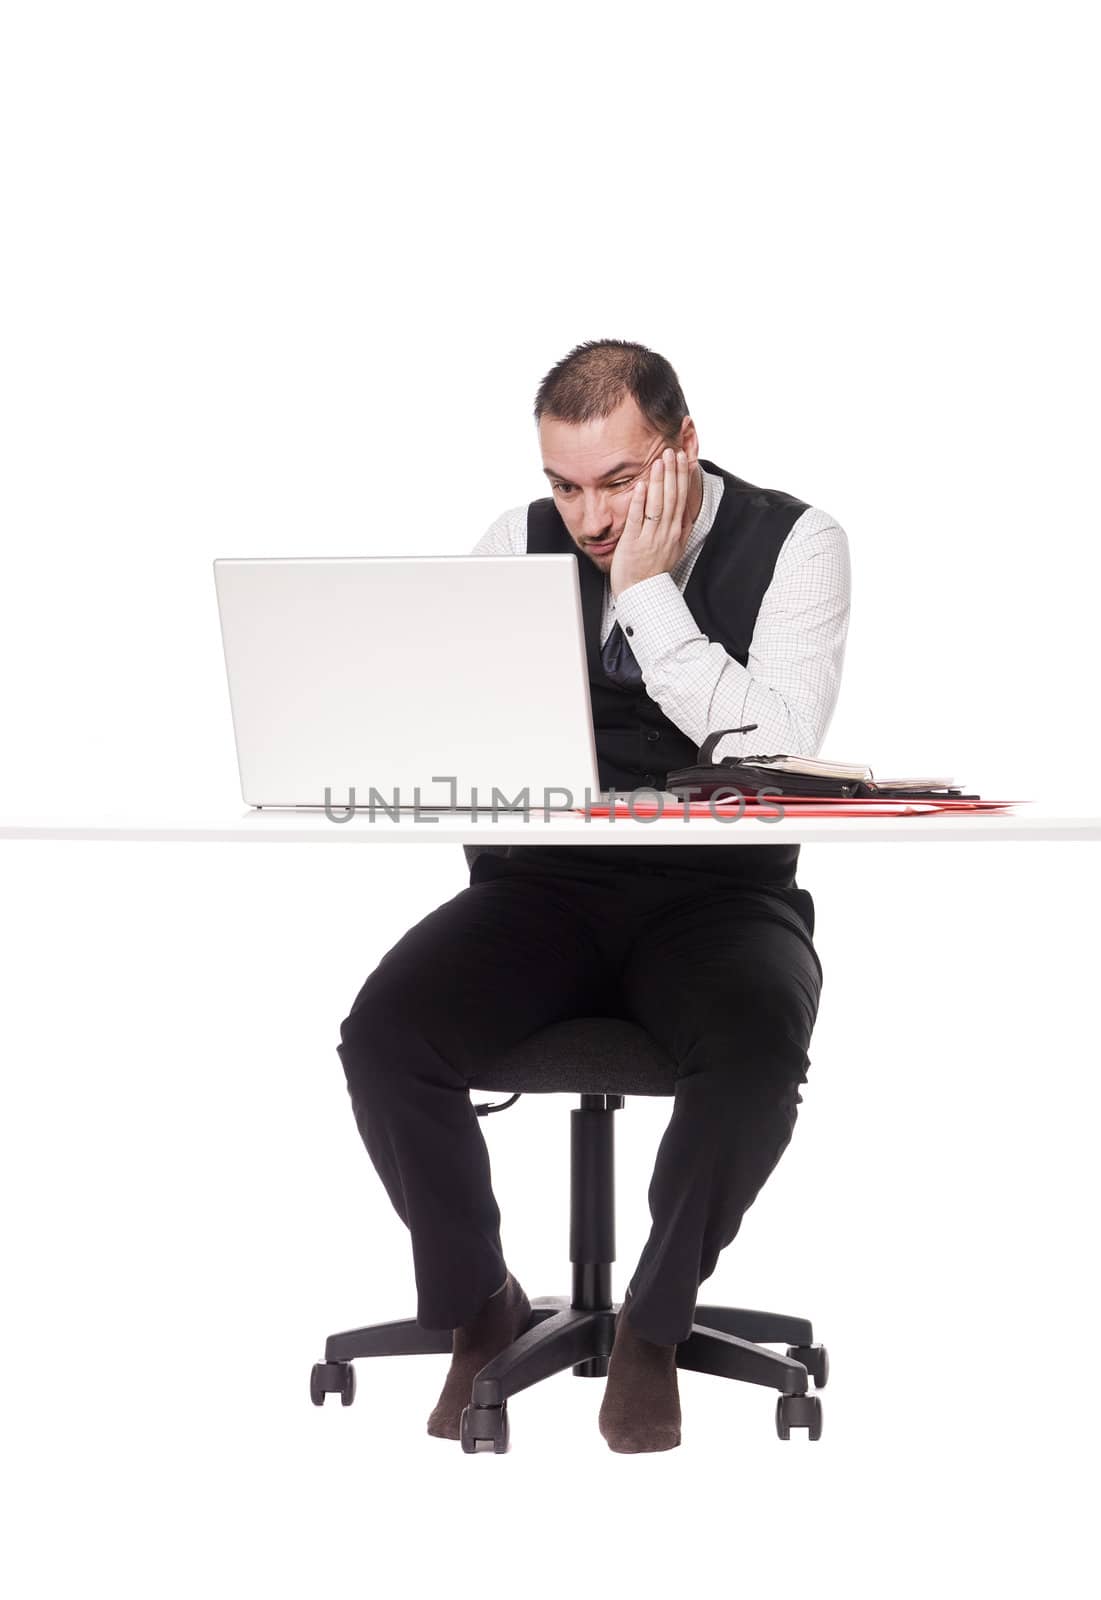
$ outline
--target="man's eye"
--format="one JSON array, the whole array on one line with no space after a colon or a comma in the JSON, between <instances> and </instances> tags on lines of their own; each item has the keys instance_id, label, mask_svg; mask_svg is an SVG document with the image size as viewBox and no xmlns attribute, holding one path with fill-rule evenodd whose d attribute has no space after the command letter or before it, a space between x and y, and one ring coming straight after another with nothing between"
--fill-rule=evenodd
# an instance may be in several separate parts
<instances>
[{"instance_id":1,"label":"man's eye","mask_svg":"<svg viewBox=\"0 0 1101 1600\"><path fill-rule=\"evenodd\" d=\"M625 479L616 480L608 486L614 489L626 486L633 481L630 477ZM554 483L553 488L557 491L563 493L569 492L575 486L558 483Z\"/></svg>"}]
</instances>

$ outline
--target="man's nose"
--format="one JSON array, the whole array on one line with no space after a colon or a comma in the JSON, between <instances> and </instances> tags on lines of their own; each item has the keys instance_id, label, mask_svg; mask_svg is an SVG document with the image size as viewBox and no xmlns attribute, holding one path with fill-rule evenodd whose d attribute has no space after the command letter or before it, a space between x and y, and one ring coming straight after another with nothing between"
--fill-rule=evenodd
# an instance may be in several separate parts
<instances>
[{"instance_id":1,"label":"man's nose","mask_svg":"<svg viewBox=\"0 0 1101 1600\"><path fill-rule=\"evenodd\" d=\"M597 538L611 526L612 520L609 500L605 492L592 492L585 495L582 514L581 533L583 538Z\"/></svg>"}]
</instances>

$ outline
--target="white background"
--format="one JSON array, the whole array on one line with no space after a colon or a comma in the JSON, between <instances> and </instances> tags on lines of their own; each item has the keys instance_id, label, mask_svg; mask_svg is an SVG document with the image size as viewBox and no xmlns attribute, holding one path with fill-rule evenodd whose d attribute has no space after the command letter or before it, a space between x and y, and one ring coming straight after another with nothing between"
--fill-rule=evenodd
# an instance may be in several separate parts
<instances>
[{"instance_id":1,"label":"white background","mask_svg":"<svg viewBox=\"0 0 1101 1600\"><path fill-rule=\"evenodd\" d=\"M541 376L583 338L638 338L674 362L709 459L831 511L850 537L854 603L841 700L821 752L890 772L947 771L988 797L1096 790L1097 402L1096 95L1087 6L558 4L551 8L194 3L7 5L0 16L2 537L0 811L9 815L241 808L211 569L215 556L464 553L501 511L545 492L530 405ZM703 1295L808 1316L833 1358L821 1441L775 1438L773 1392L682 1373L683 1446L662 1456L614 1457L595 1428L602 1386L561 1375L511 1402L512 1452L471 1457L423 1432L447 1358L362 1362L354 1407L309 1405L306 1378L330 1331L413 1312L409 1242L358 1140L335 1048L340 1022L367 973L407 927L467 882L459 849L3 844L3 1323L6 1586L23 1599L96 1589L122 1596L332 1595L430 1584L437 1593L591 1580L660 1594L682 1585L870 1595L1088 1593L1092 1584L1097 1076L1094 931L1101 874L1092 844L804 847L799 880L815 894L825 986L795 1138ZM510 1265L532 1295L568 1293L568 1097L527 1097L485 1126ZM646 1185L671 1102L631 1099L617 1119L618 1297L647 1235Z\"/></svg>"}]
</instances>

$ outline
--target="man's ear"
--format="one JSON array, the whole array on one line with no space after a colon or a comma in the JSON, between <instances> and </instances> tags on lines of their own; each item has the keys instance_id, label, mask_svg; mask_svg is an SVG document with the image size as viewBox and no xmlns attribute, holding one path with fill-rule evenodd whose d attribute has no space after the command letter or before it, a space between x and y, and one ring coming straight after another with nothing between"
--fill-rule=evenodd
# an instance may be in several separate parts
<instances>
[{"instance_id":1,"label":"man's ear","mask_svg":"<svg viewBox=\"0 0 1101 1600\"><path fill-rule=\"evenodd\" d=\"M699 442L694 423L690 416L683 419L681 430L680 447L685 451L689 466L694 466L698 460L699 452Z\"/></svg>"}]
</instances>

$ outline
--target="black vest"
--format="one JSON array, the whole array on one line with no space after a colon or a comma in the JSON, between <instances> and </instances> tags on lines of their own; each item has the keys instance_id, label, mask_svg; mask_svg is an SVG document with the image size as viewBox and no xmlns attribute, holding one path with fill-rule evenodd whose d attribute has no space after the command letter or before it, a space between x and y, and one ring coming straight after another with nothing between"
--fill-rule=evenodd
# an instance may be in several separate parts
<instances>
[{"instance_id":1,"label":"black vest","mask_svg":"<svg viewBox=\"0 0 1101 1600\"><path fill-rule=\"evenodd\" d=\"M606 789L664 788L667 773L695 763L698 747L664 713L642 684L626 689L608 678L602 667L600 634L606 577L572 540L554 503L549 496L528 505L527 554L571 553L577 558L600 785ZM693 566L682 595L701 631L745 667L758 613L786 536L808 506L790 495L750 484L702 458L703 470L722 478L724 487L714 521ZM794 897L784 895L803 912L808 896L794 885L799 846L646 845L511 847L509 856L551 865L563 855L633 870L665 871L669 867L778 891L794 890ZM772 824L742 818L726 826L765 828ZM584 826L595 830L619 824L595 817ZM689 829L691 821L674 824Z\"/></svg>"}]
</instances>

